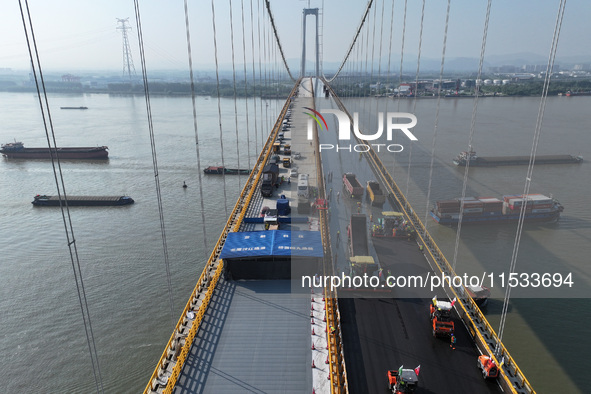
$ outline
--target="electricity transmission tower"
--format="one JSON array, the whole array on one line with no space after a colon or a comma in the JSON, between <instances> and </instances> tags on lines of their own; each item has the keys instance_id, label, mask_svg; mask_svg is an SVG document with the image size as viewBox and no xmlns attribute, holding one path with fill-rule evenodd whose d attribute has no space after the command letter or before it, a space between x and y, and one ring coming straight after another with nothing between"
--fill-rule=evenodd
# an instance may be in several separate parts
<instances>
[{"instance_id":1,"label":"electricity transmission tower","mask_svg":"<svg viewBox=\"0 0 591 394\"><path fill-rule=\"evenodd\" d=\"M123 78L128 77L130 80L136 76L135 68L133 62L131 49L129 43L127 31L132 29L127 24L129 18L123 19L117 18L118 24L116 29L122 31L123 49Z\"/></svg>"}]
</instances>

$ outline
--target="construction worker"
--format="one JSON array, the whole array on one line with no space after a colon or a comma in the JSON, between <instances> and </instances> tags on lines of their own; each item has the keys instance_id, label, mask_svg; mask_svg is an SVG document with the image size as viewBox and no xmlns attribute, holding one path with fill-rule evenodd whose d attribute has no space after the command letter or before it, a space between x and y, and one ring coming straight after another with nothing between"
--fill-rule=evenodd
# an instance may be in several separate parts
<instances>
[{"instance_id":1,"label":"construction worker","mask_svg":"<svg viewBox=\"0 0 591 394\"><path fill-rule=\"evenodd\" d=\"M419 245L419 249L422 253L424 249L423 245Z\"/></svg>"},{"instance_id":2,"label":"construction worker","mask_svg":"<svg viewBox=\"0 0 591 394\"><path fill-rule=\"evenodd\" d=\"M340 200L340 191L338 191L337 194L337 202L341 201Z\"/></svg>"},{"instance_id":3,"label":"construction worker","mask_svg":"<svg viewBox=\"0 0 591 394\"><path fill-rule=\"evenodd\" d=\"M450 347L453 349L451 350L455 350L456 338L454 334L452 333L450 337Z\"/></svg>"},{"instance_id":4,"label":"construction worker","mask_svg":"<svg viewBox=\"0 0 591 394\"><path fill-rule=\"evenodd\" d=\"M333 334L334 334L336 330L334 326L330 326L330 333Z\"/></svg>"},{"instance_id":5,"label":"construction worker","mask_svg":"<svg viewBox=\"0 0 591 394\"><path fill-rule=\"evenodd\" d=\"M338 230L337 233L337 242L340 241L340 230Z\"/></svg>"}]
</instances>

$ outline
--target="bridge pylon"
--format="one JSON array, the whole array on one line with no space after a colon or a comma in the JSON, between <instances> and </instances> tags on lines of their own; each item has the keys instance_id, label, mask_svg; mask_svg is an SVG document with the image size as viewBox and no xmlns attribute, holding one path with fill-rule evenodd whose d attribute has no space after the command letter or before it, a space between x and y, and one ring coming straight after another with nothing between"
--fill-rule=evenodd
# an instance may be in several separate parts
<instances>
[{"instance_id":1,"label":"bridge pylon","mask_svg":"<svg viewBox=\"0 0 591 394\"><path fill-rule=\"evenodd\" d=\"M306 62L306 20L308 15L314 15L315 17L315 76L320 76L320 64L319 23L319 8L304 8L302 16L302 48L301 67L301 71L300 76L305 78Z\"/></svg>"}]
</instances>

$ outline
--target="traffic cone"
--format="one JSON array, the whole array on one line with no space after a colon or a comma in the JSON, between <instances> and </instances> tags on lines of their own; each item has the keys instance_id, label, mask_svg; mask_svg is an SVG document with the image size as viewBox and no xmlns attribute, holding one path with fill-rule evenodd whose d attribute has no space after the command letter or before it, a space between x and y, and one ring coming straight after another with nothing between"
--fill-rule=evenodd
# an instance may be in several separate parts
<instances>
[{"instance_id":1,"label":"traffic cone","mask_svg":"<svg viewBox=\"0 0 591 394\"><path fill-rule=\"evenodd\" d=\"M323 322L326 322L326 315L324 315L323 320Z\"/></svg>"},{"instance_id":2,"label":"traffic cone","mask_svg":"<svg viewBox=\"0 0 591 394\"><path fill-rule=\"evenodd\" d=\"M315 306L311 305L311 310L314 311L314 307Z\"/></svg>"},{"instance_id":3,"label":"traffic cone","mask_svg":"<svg viewBox=\"0 0 591 394\"><path fill-rule=\"evenodd\" d=\"M327 356L325 363L325 364L329 364L329 356Z\"/></svg>"},{"instance_id":4,"label":"traffic cone","mask_svg":"<svg viewBox=\"0 0 591 394\"><path fill-rule=\"evenodd\" d=\"M312 369L315 369L316 367L313 359L311 366Z\"/></svg>"},{"instance_id":5,"label":"traffic cone","mask_svg":"<svg viewBox=\"0 0 591 394\"><path fill-rule=\"evenodd\" d=\"M315 347L314 342L312 342L311 350L316 350Z\"/></svg>"},{"instance_id":6,"label":"traffic cone","mask_svg":"<svg viewBox=\"0 0 591 394\"><path fill-rule=\"evenodd\" d=\"M314 316L313 309L310 314L310 318L311 316L313 319Z\"/></svg>"},{"instance_id":7,"label":"traffic cone","mask_svg":"<svg viewBox=\"0 0 591 394\"><path fill-rule=\"evenodd\" d=\"M314 318L311 319L311 324L314 325L315 323L314 322Z\"/></svg>"},{"instance_id":8,"label":"traffic cone","mask_svg":"<svg viewBox=\"0 0 591 394\"><path fill-rule=\"evenodd\" d=\"M314 303L315 301L313 297L312 296L311 302Z\"/></svg>"},{"instance_id":9,"label":"traffic cone","mask_svg":"<svg viewBox=\"0 0 591 394\"><path fill-rule=\"evenodd\" d=\"M312 336L315 336L314 328L312 328Z\"/></svg>"}]
</instances>

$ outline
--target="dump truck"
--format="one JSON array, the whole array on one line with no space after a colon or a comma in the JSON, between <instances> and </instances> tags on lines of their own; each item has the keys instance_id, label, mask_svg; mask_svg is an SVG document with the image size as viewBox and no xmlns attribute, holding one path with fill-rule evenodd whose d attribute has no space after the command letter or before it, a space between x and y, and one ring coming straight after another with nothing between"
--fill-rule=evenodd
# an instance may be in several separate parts
<instances>
[{"instance_id":1,"label":"dump truck","mask_svg":"<svg viewBox=\"0 0 591 394\"><path fill-rule=\"evenodd\" d=\"M345 173L343 176L343 183L346 190L352 198L361 198L363 195L363 188L356 178L355 174L351 173Z\"/></svg>"},{"instance_id":2,"label":"dump truck","mask_svg":"<svg viewBox=\"0 0 591 394\"><path fill-rule=\"evenodd\" d=\"M434 337L441 336L451 336L454 332L454 323L451 317L451 310L455 301L450 302L446 301L437 300L437 297L434 297L430 306L430 314L432 326L432 333Z\"/></svg>"},{"instance_id":3,"label":"dump truck","mask_svg":"<svg viewBox=\"0 0 591 394\"><path fill-rule=\"evenodd\" d=\"M268 197L272 196L274 187L278 179L279 169L278 165L274 164L267 164L263 169L261 184L261 193L263 197Z\"/></svg>"},{"instance_id":4,"label":"dump truck","mask_svg":"<svg viewBox=\"0 0 591 394\"><path fill-rule=\"evenodd\" d=\"M367 218L365 214L352 214L351 217L349 226L347 228L347 232L349 243L349 248L350 256L369 256L367 228Z\"/></svg>"},{"instance_id":5,"label":"dump truck","mask_svg":"<svg viewBox=\"0 0 591 394\"><path fill-rule=\"evenodd\" d=\"M381 189L379 183L373 180L367 182L367 192L371 202L372 202L372 205L379 206L383 205L385 201L385 195Z\"/></svg>"},{"instance_id":6,"label":"dump truck","mask_svg":"<svg viewBox=\"0 0 591 394\"><path fill-rule=\"evenodd\" d=\"M499 373L499 369L494 361L490 356L486 355L482 355L478 357L477 364L482 373L484 379L493 379L498 377Z\"/></svg>"},{"instance_id":7,"label":"dump truck","mask_svg":"<svg viewBox=\"0 0 591 394\"><path fill-rule=\"evenodd\" d=\"M288 168L291 167L291 159L289 158L283 158L282 163L284 168Z\"/></svg>"},{"instance_id":8,"label":"dump truck","mask_svg":"<svg viewBox=\"0 0 591 394\"><path fill-rule=\"evenodd\" d=\"M284 155L291 155L291 145L289 144L285 144L283 148L283 151Z\"/></svg>"},{"instance_id":9,"label":"dump truck","mask_svg":"<svg viewBox=\"0 0 591 394\"><path fill-rule=\"evenodd\" d=\"M387 374L388 378L388 387L390 391L394 394L405 393L414 393L418 385L418 372L421 366L419 366L414 369L405 369L401 366L398 370L388 370Z\"/></svg>"}]
</instances>

